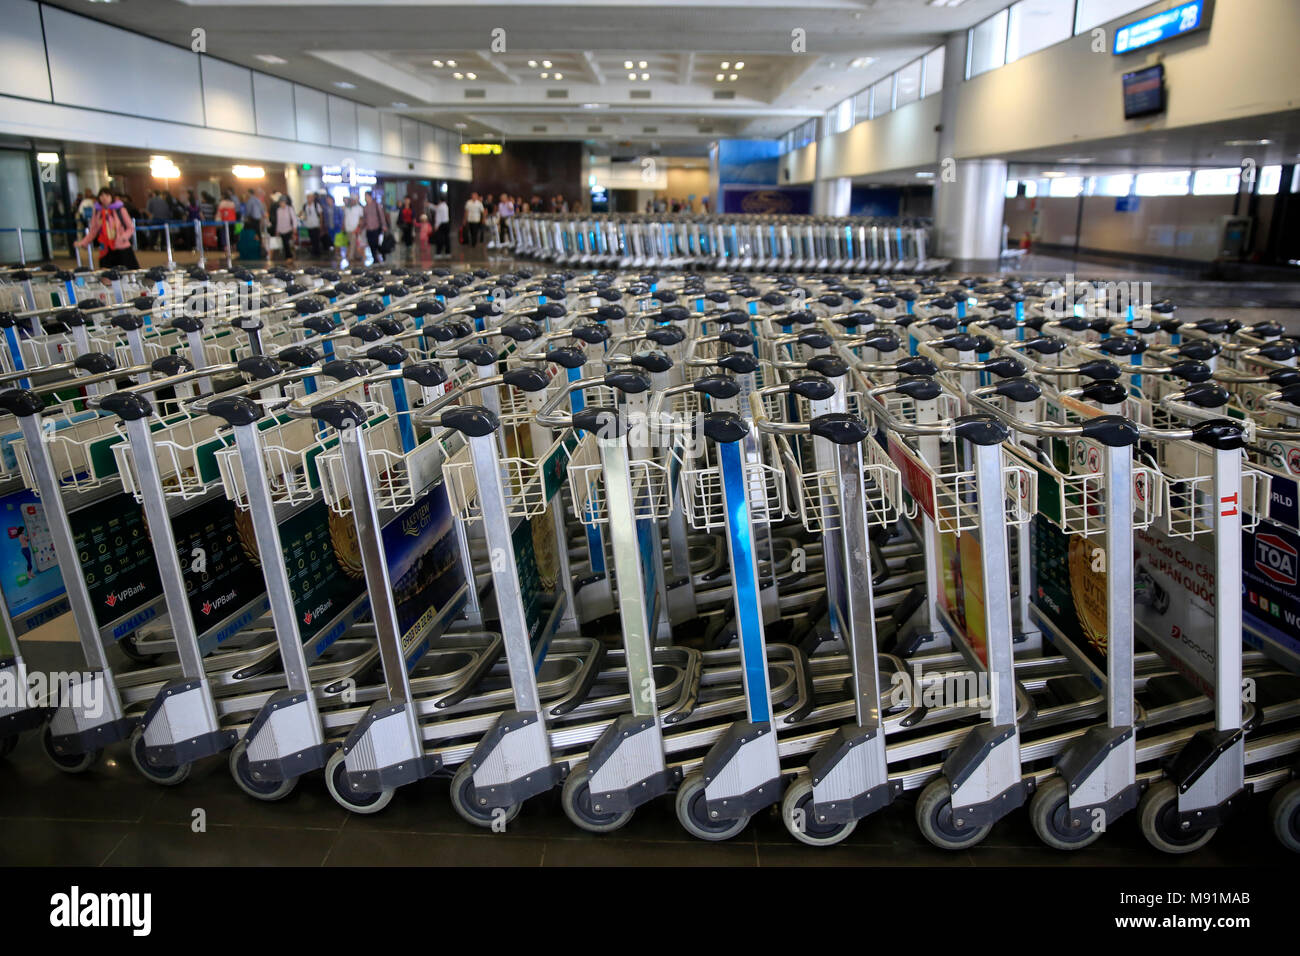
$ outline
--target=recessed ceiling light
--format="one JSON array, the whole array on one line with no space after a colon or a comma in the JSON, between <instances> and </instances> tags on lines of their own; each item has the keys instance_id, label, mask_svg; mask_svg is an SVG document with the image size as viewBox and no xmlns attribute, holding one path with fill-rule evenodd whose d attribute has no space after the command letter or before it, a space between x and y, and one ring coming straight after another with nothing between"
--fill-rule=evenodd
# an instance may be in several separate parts
<instances>
[{"instance_id":1,"label":"recessed ceiling light","mask_svg":"<svg viewBox=\"0 0 1300 956\"><path fill-rule=\"evenodd\" d=\"M402 109L409 108L409 104L402 102L394 102L390 105L394 108Z\"/></svg>"},{"instance_id":2,"label":"recessed ceiling light","mask_svg":"<svg viewBox=\"0 0 1300 956\"><path fill-rule=\"evenodd\" d=\"M564 75L560 72L556 72L554 75L554 80L562 80Z\"/></svg>"},{"instance_id":3,"label":"recessed ceiling light","mask_svg":"<svg viewBox=\"0 0 1300 956\"><path fill-rule=\"evenodd\" d=\"M633 72L628 72L628 80L635 81L637 78L637 74Z\"/></svg>"},{"instance_id":4,"label":"recessed ceiling light","mask_svg":"<svg viewBox=\"0 0 1300 956\"><path fill-rule=\"evenodd\" d=\"M457 65L457 61L453 59L448 59L445 64L449 67L455 68Z\"/></svg>"},{"instance_id":5,"label":"recessed ceiling light","mask_svg":"<svg viewBox=\"0 0 1300 956\"><path fill-rule=\"evenodd\" d=\"M637 65L643 70L647 68L647 61L641 60Z\"/></svg>"},{"instance_id":6,"label":"recessed ceiling light","mask_svg":"<svg viewBox=\"0 0 1300 956\"><path fill-rule=\"evenodd\" d=\"M715 81L720 82L724 80L725 78L724 74L720 73L715 75Z\"/></svg>"},{"instance_id":7,"label":"recessed ceiling light","mask_svg":"<svg viewBox=\"0 0 1300 956\"><path fill-rule=\"evenodd\" d=\"M266 63L276 65L287 63L287 60L278 56L271 54L257 54L254 58Z\"/></svg>"},{"instance_id":8,"label":"recessed ceiling light","mask_svg":"<svg viewBox=\"0 0 1300 956\"><path fill-rule=\"evenodd\" d=\"M733 73L728 76L729 81L736 81L738 78L738 74Z\"/></svg>"},{"instance_id":9,"label":"recessed ceiling light","mask_svg":"<svg viewBox=\"0 0 1300 956\"><path fill-rule=\"evenodd\" d=\"M545 79L549 79L549 73L547 72L543 72L541 73L540 74L540 78Z\"/></svg>"},{"instance_id":10,"label":"recessed ceiling light","mask_svg":"<svg viewBox=\"0 0 1300 956\"><path fill-rule=\"evenodd\" d=\"M642 72L640 79L647 82L650 78L650 74L647 72Z\"/></svg>"},{"instance_id":11,"label":"recessed ceiling light","mask_svg":"<svg viewBox=\"0 0 1300 956\"><path fill-rule=\"evenodd\" d=\"M477 80L477 74L473 72L468 72L470 73L466 73L466 77L471 80Z\"/></svg>"},{"instance_id":12,"label":"recessed ceiling light","mask_svg":"<svg viewBox=\"0 0 1300 956\"><path fill-rule=\"evenodd\" d=\"M734 64L734 68L737 70L742 70L745 65L744 61L739 61Z\"/></svg>"},{"instance_id":13,"label":"recessed ceiling light","mask_svg":"<svg viewBox=\"0 0 1300 956\"><path fill-rule=\"evenodd\" d=\"M432 65L438 68L444 67L444 62L439 59L432 60Z\"/></svg>"},{"instance_id":14,"label":"recessed ceiling light","mask_svg":"<svg viewBox=\"0 0 1300 956\"><path fill-rule=\"evenodd\" d=\"M355 84L345 81L334 81L333 85L341 89L354 89L356 88Z\"/></svg>"},{"instance_id":15,"label":"recessed ceiling light","mask_svg":"<svg viewBox=\"0 0 1300 956\"><path fill-rule=\"evenodd\" d=\"M531 60L531 59L527 61L528 67L532 68L536 68L538 64L536 60Z\"/></svg>"},{"instance_id":16,"label":"recessed ceiling light","mask_svg":"<svg viewBox=\"0 0 1300 956\"><path fill-rule=\"evenodd\" d=\"M633 62L630 60L625 60L623 65L625 69L629 70L633 68Z\"/></svg>"},{"instance_id":17,"label":"recessed ceiling light","mask_svg":"<svg viewBox=\"0 0 1300 956\"><path fill-rule=\"evenodd\" d=\"M543 59L542 66L549 69L553 66L552 61Z\"/></svg>"},{"instance_id":18,"label":"recessed ceiling light","mask_svg":"<svg viewBox=\"0 0 1300 956\"><path fill-rule=\"evenodd\" d=\"M721 69L726 70L730 69L730 61L723 61L720 65Z\"/></svg>"},{"instance_id":19,"label":"recessed ceiling light","mask_svg":"<svg viewBox=\"0 0 1300 956\"><path fill-rule=\"evenodd\" d=\"M460 80L464 78L464 74L460 72L456 72L452 74L455 79Z\"/></svg>"}]
</instances>

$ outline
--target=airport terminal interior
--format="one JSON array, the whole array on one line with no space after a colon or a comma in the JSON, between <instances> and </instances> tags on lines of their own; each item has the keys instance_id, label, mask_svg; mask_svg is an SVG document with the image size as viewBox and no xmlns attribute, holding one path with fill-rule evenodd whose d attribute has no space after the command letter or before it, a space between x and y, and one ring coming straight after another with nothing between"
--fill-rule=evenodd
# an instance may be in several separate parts
<instances>
[{"instance_id":1,"label":"airport terminal interior","mask_svg":"<svg viewBox=\"0 0 1300 956\"><path fill-rule=\"evenodd\" d=\"M1300 7L1296 0L588 0L409 0L0 0L0 866L540 866L1295 867L1300 851Z\"/></svg>"}]
</instances>

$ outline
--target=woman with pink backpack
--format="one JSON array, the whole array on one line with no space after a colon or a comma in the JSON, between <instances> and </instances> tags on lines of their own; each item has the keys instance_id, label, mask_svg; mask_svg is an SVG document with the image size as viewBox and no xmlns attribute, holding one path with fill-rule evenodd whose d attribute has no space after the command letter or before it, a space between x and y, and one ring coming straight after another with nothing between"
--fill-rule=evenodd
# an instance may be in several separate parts
<instances>
[{"instance_id":1,"label":"woman with pink backpack","mask_svg":"<svg viewBox=\"0 0 1300 956\"><path fill-rule=\"evenodd\" d=\"M95 204L90 224L84 237L75 244L80 247L88 247L93 242L98 241L103 250L98 263L101 268L120 267L138 270L139 266L132 244L132 237L135 231L135 224L120 200L115 200L109 187L103 187L98 194L98 200Z\"/></svg>"}]
</instances>

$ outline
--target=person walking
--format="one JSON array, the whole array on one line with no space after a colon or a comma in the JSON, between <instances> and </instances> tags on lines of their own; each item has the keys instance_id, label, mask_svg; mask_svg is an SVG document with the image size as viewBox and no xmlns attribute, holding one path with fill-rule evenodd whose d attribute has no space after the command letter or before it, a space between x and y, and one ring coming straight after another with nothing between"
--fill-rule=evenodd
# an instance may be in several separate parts
<instances>
[{"instance_id":1,"label":"person walking","mask_svg":"<svg viewBox=\"0 0 1300 956\"><path fill-rule=\"evenodd\" d=\"M365 204L363 208L363 225L365 230L367 243L370 249L375 263L382 262L384 257L381 248L382 235L391 230L391 226L388 214L381 201L374 192L370 190L365 196Z\"/></svg>"},{"instance_id":2,"label":"person walking","mask_svg":"<svg viewBox=\"0 0 1300 956\"><path fill-rule=\"evenodd\" d=\"M361 229L363 217L363 211L355 197L349 196L345 200L345 204L343 212L343 230L348 238L349 245L348 258L355 263L364 263L364 256L361 238Z\"/></svg>"},{"instance_id":3,"label":"person walking","mask_svg":"<svg viewBox=\"0 0 1300 956\"><path fill-rule=\"evenodd\" d=\"M511 241L512 237L510 222L515 213L515 205L511 195L503 194L497 208L497 213L499 221L499 238L502 243Z\"/></svg>"},{"instance_id":4,"label":"person walking","mask_svg":"<svg viewBox=\"0 0 1300 956\"><path fill-rule=\"evenodd\" d=\"M166 228L166 224L171 217L171 209L169 198L160 190L154 190L146 204L146 212L149 218L151 226ZM154 241L150 243L150 247L164 248L163 236L160 229L155 228Z\"/></svg>"},{"instance_id":5,"label":"person walking","mask_svg":"<svg viewBox=\"0 0 1300 956\"><path fill-rule=\"evenodd\" d=\"M238 217L238 210L233 191L227 190L222 197L216 208L216 220L223 224L217 227L218 242L222 250L226 250L229 242L234 232L234 225Z\"/></svg>"},{"instance_id":6,"label":"person walking","mask_svg":"<svg viewBox=\"0 0 1300 956\"><path fill-rule=\"evenodd\" d=\"M430 241L434 230L427 214L421 214L415 230L418 239L419 251L419 261L423 263L431 261L431 246Z\"/></svg>"},{"instance_id":7,"label":"person walking","mask_svg":"<svg viewBox=\"0 0 1300 956\"><path fill-rule=\"evenodd\" d=\"M468 245L472 247L477 246L480 239L485 208L477 192L472 192L469 200L464 205L464 220L466 227L466 237Z\"/></svg>"},{"instance_id":8,"label":"person walking","mask_svg":"<svg viewBox=\"0 0 1300 956\"><path fill-rule=\"evenodd\" d=\"M445 198L440 196L433 206L433 237L434 255L439 257L450 258L450 249L449 206Z\"/></svg>"},{"instance_id":9,"label":"person walking","mask_svg":"<svg viewBox=\"0 0 1300 956\"><path fill-rule=\"evenodd\" d=\"M403 244L411 252L414 244L414 232L416 220L411 198L408 196L403 198L397 219Z\"/></svg>"},{"instance_id":10,"label":"person walking","mask_svg":"<svg viewBox=\"0 0 1300 956\"><path fill-rule=\"evenodd\" d=\"M264 204L254 191L250 189L247 194L244 211L246 229L250 227L259 238L266 218L266 209Z\"/></svg>"},{"instance_id":11,"label":"person walking","mask_svg":"<svg viewBox=\"0 0 1300 956\"><path fill-rule=\"evenodd\" d=\"M315 194L310 193L305 197L303 209L302 221L308 232L310 249L310 253L313 258L321 256L323 251L321 241L322 234L323 212L319 199Z\"/></svg>"},{"instance_id":12,"label":"person walking","mask_svg":"<svg viewBox=\"0 0 1300 956\"><path fill-rule=\"evenodd\" d=\"M122 202L114 199L112 192L107 186L100 190L92 214L91 222L85 236L75 244L80 247L89 247L92 242L98 242L102 249L98 265L102 268L119 267L138 270L139 266L132 244L132 237L135 231L135 224L126 211Z\"/></svg>"},{"instance_id":13,"label":"person walking","mask_svg":"<svg viewBox=\"0 0 1300 956\"><path fill-rule=\"evenodd\" d=\"M281 197L275 216L275 231L281 240L284 256L286 261L294 258L294 248L296 244L299 225L299 219L290 202L288 197Z\"/></svg>"}]
</instances>

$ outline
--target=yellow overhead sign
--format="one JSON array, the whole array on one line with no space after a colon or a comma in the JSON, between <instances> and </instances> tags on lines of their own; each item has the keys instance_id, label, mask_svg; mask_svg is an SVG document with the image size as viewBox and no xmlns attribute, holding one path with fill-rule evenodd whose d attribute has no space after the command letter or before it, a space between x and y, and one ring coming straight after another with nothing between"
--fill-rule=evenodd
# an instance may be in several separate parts
<instances>
[{"instance_id":1,"label":"yellow overhead sign","mask_svg":"<svg viewBox=\"0 0 1300 956\"><path fill-rule=\"evenodd\" d=\"M476 155L499 155L502 151L502 145L498 143L461 143L460 148L461 154Z\"/></svg>"}]
</instances>

